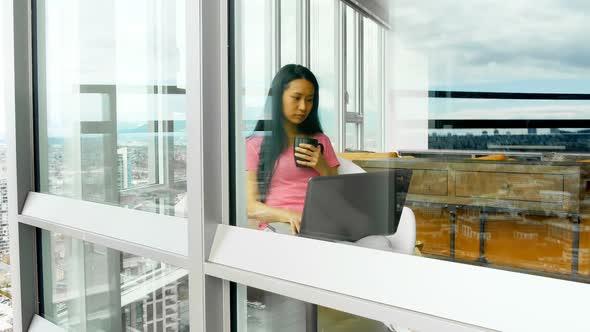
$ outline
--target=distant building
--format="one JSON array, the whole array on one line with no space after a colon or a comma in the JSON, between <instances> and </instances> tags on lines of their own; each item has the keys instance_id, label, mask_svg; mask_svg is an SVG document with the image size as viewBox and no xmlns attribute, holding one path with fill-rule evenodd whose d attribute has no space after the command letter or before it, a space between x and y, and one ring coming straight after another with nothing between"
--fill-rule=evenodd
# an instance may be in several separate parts
<instances>
[{"instance_id":1,"label":"distant building","mask_svg":"<svg viewBox=\"0 0 590 332\"><path fill-rule=\"evenodd\" d=\"M132 184L132 179L133 179L131 171L131 165L129 162L129 155L127 147L121 147L117 149L118 165L118 182L119 190L128 189Z\"/></svg>"},{"instance_id":2,"label":"distant building","mask_svg":"<svg viewBox=\"0 0 590 332\"><path fill-rule=\"evenodd\" d=\"M9 250L8 215L8 202L7 179L3 176L0 180L0 256L4 256L9 254Z\"/></svg>"},{"instance_id":3,"label":"distant building","mask_svg":"<svg viewBox=\"0 0 590 332\"><path fill-rule=\"evenodd\" d=\"M136 331L152 331L183 332L189 330L183 326L181 319L181 302L179 291L182 282L178 280L161 281L166 278L166 275L175 270L163 265L155 269L149 265L145 265L148 261L140 257L123 255L123 275L136 275L147 279L158 280L166 285L165 286L146 291L146 285L137 286L133 280L122 283L122 291L127 293L128 297L134 299L129 303L123 303L126 321L125 324L129 330ZM132 295L137 293L137 299ZM152 281L155 285L159 283ZM129 288L126 284L130 284Z\"/></svg>"}]
</instances>

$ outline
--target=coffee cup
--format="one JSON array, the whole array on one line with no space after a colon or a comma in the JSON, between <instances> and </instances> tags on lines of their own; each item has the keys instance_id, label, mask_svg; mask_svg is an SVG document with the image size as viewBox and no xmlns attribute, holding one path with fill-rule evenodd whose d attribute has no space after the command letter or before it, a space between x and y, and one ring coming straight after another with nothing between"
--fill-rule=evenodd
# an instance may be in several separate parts
<instances>
[{"instance_id":1,"label":"coffee cup","mask_svg":"<svg viewBox=\"0 0 590 332\"><path fill-rule=\"evenodd\" d=\"M307 144L315 146L313 147L317 147L319 146L321 150L322 155L324 151L324 147L317 139L305 137L295 137L294 148L293 150L295 154L296 153L298 152L294 149L297 147L301 144ZM297 163L298 160L305 161L307 160L300 158L299 158L295 156L295 159L296 167L304 168L308 168L310 166L301 165Z\"/></svg>"}]
</instances>

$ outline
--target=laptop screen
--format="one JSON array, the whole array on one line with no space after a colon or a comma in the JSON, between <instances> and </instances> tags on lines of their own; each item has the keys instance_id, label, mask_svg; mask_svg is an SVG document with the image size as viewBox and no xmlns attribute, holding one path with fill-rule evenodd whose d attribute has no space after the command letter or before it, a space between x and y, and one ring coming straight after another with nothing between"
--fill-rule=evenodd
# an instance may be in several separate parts
<instances>
[{"instance_id":1,"label":"laptop screen","mask_svg":"<svg viewBox=\"0 0 590 332\"><path fill-rule=\"evenodd\" d=\"M303 236L329 240L344 241L355 241L370 235L390 235L396 232L403 208L412 174L412 170L400 169L392 169L380 172L351 174L334 176L316 177L311 179L308 185L300 233Z\"/></svg>"}]
</instances>

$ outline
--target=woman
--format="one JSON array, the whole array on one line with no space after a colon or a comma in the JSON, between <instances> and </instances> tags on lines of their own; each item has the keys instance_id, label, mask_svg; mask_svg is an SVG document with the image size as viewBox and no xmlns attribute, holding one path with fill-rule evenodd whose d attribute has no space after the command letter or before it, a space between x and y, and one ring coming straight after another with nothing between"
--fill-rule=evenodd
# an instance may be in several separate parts
<instances>
[{"instance_id":1,"label":"woman","mask_svg":"<svg viewBox=\"0 0 590 332\"><path fill-rule=\"evenodd\" d=\"M289 223L292 233L299 233L308 180L317 176L336 175L339 164L329 138L323 134L318 115L319 85L313 73L304 66L289 64L280 69L272 81L266 108L273 118L269 121L260 121L255 131L264 131L264 135L253 135L247 141L247 203L248 217L261 223L276 222ZM321 148L308 144L301 144L293 150L294 141L297 136L314 138L325 147L322 154ZM296 163L307 168L296 167L295 157L304 159Z\"/></svg>"}]
</instances>

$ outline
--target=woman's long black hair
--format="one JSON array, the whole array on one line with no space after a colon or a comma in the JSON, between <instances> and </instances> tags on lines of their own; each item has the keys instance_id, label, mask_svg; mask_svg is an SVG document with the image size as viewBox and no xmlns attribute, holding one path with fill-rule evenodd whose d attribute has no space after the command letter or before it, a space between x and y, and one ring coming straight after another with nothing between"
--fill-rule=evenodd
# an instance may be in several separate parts
<instances>
[{"instance_id":1,"label":"woman's long black hair","mask_svg":"<svg viewBox=\"0 0 590 332\"><path fill-rule=\"evenodd\" d=\"M298 125L298 132L303 135L311 135L323 133L318 115L319 95L319 84L314 74L307 68L303 66L294 64L289 64L281 68L277 73L272 81L265 107L265 114L270 114L272 119L258 121L254 130L258 132L263 131L264 136L260 151L257 173L259 196L260 201L264 202L267 196L277 160L282 152L289 146L289 140L283 126L285 119L283 112L283 94L291 81L298 79L305 79L314 85L314 93L312 109L308 116L303 122Z\"/></svg>"}]
</instances>

